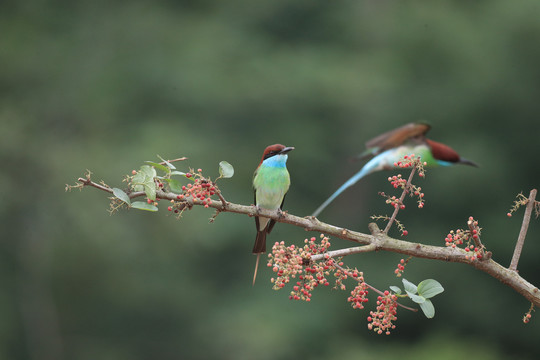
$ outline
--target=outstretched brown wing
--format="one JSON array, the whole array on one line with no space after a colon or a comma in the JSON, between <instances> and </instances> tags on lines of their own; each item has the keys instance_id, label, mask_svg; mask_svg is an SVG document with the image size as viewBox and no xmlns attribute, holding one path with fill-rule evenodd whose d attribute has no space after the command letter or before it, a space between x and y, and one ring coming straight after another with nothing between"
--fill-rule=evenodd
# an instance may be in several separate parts
<instances>
[{"instance_id":1,"label":"outstretched brown wing","mask_svg":"<svg viewBox=\"0 0 540 360\"><path fill-rule=\"evenodd\" d=\"M425 135L430 128L430 125L422 123L410 123L396 129L386 132L370 140L365 144L367 149L374 148L378 148L379 153L384 151L401 145L409 139L422 135Z\"/></svg>"},{"instance_id":2,"label":"outstretched brown wing","mask_svg":"<svg viewBox=\"0 0 540 360\"><path fill-rule=\"evenodd\" d=\"M430 125L423 123L410 123L400 127L381 134L365 143L367 149L355 159L363 159L368 157L377 155L387 150L401 145L410 139L417 137L422 137L430 130Z\"/></svg>"}]
</instances>

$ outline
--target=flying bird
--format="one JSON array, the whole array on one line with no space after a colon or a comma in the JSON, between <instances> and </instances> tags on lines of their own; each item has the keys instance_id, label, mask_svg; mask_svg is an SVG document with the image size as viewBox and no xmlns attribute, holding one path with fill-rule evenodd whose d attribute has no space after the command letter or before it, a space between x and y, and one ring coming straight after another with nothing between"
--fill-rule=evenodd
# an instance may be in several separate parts
<instances>
[{"instance_id":1,"label":"flying bird","mask_svg":"<svg viewBox=\"0 0 540 360\"><path fill-rule=\"evenodd\" d=\"M332 194L312 215L317 216L338 196L345 190L353 185L359 180L365 176L377 171L395 168L394 164L406 155L414 154L421 157L421 159L428 167L443 166L448 166L456 164L461 164L477 166L474 162L463 158L454 150L446 145L426 138L425 135L429 130L430 126L424 123L411 123L382 134L367 142L365 145L367 149L356 158L363 159L373 157L363 167Z\"/></svg>"},{"instance_id":2,"label":"flying bird","mask_svg":"<svg viewBox=\"0 0 540 360\"><path fill-rule=\"evenodd\" d=\"M258 209L265 209L278 211L280 212L283 206L285 196L290 186L290 178L289 173L286 167L286 162L288 157L287 153L294 149L294 147L289 147L279 144L269 145L264 151L262 158L254 174L253 181L255 204ZM266 252L266 237L271 231L275 224L275 220L263 217L255 216L255 220L257 231L256 238L252 252L257 255L256 264L253 279L253 284L255 283L260 255Z\"/></svg>"}]
</instances>

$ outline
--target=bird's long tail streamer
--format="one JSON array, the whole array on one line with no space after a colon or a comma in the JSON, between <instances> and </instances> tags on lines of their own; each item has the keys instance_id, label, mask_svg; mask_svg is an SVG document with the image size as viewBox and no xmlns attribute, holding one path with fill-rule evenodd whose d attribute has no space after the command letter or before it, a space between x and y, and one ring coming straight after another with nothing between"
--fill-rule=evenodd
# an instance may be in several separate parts
<instances>
[{"instance_id":1,"label":"bird's long tail streamer","mask_svg":"<svg viewBox=\"0 0 540 360\"><path fill-rule=\"evenodd\" d=\"M381 165L381 161L391 150L389 150L380 154L373 158L363 166L361 170L354 175L348 180L337 190L321 205L316 209L312 216L316 217L338 196L345 190L353 185L363 177L369 174L377 169Z\"/></svg>"},{"instance_id":2,"label":"bird's long tail streamer","mask_svg":"<svg viewBox=\"0 0 540 360\"><path fill-rule=\"evenodd\" d=\"M257 253L257 258L254 272L253 279L253 286L254 286L256 279L258 268L259 261L260 257L260 253Z\"/></svg>"}]
</instances>

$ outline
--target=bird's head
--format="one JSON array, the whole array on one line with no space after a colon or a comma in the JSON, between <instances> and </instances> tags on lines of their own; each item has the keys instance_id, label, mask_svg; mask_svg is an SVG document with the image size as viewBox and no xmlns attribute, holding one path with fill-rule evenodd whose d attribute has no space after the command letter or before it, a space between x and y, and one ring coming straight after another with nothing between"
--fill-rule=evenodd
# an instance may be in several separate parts
<instances>
[{"instance_id":1,"label":"bird's head","mask_svg":"<svg viewBox=\"0 0 540 360\"><path fill-rule=\"evenodd\" d=\"M287 147L281 144L275 144L269 146L265 148L261 161L261 163L265 160L274 156L288 153L290 151L296 149L293 147Z\"/></svg>"},{"instance_id":2,"label":"bird's head","mask_svg":"<svg viewBox=\"0 0 540 360\"><path fill-rule=\"evenodd\" d=\"M455 150L448 146L444 144L428 139L426 139L426 142L430 148L434 159L447 163L454 164L458 163L478 167L476 163L461 157Z\"/></svg>"}]
</instances>

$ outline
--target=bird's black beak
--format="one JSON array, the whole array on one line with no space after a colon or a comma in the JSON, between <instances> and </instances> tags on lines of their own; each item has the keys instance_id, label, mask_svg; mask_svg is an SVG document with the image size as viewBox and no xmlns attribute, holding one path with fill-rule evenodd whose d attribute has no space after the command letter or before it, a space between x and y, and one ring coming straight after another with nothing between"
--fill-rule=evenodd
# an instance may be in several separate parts
<instances>
[{"instance_id":1,"label":"bird's black beak","mask_svg":"<svg viewBox=\"0 0 540 360\"><path fill-rule=\"evenodd\" d=\"M479 167L479 165L474 162L467 159L461 158L460 159L458 162L458 163L466 165L474 166L475 167Z\"/></svg>"},{"instance_id":2,"label":"bird's black beak","mask_svg":"<svg viewBox=\"0 0 540 360\"><path fill-rule=\"evenodd\" d=\"M294 147L285 147L284 149L279 152L279 154L285 154L295 149Z\"/></svg>"}]
</instances>

